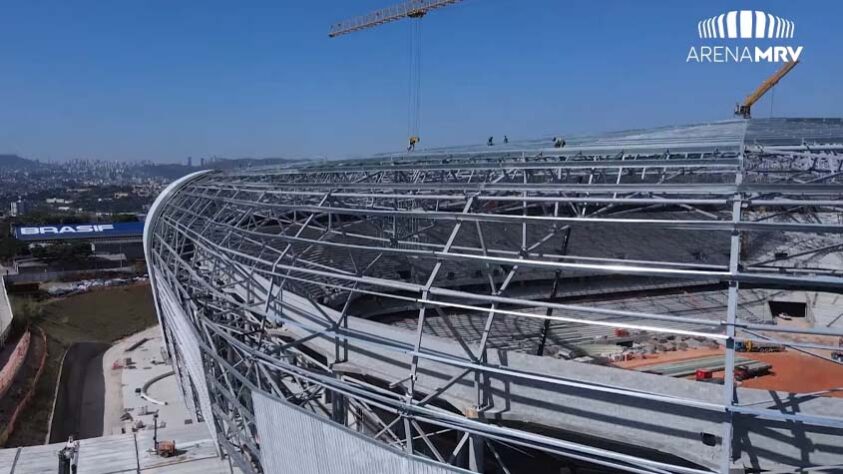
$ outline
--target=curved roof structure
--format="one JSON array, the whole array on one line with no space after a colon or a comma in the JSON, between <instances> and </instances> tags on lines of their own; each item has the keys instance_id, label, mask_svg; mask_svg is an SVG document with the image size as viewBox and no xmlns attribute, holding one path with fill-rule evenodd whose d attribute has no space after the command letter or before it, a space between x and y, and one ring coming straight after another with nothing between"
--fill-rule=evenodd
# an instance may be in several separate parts
<instances>
[{"instance_id":1,"label":"curved roof structure","mask_svg":"<svg viewBox=\"0 0 843 474\"><path fill-rule=\"evenodd\" d=\"M814 300L842 291L843 121L818 119L736 121L574 138L562 149L545 140L511 143L504 147L463 147L341 161L311 162L288 167L201 173L180 180L162 194L148 216L145 240L157 309L187 400L202 414L223 448L244 471L357 472L350 463L321 464L314 456L386 456L403 470L517 472L525 463L557 470L566 465L635 472L727 472L731 468L780 469L843 464L843 400L815 394L798 395L735 387L735 341L773 342L826 357L830 339L843 335L839 326L818 324L796 327L776 325L765 302L769 295L795 291ZM577 349L613 334L660 338L715 343L725 347L723 386L581 362ZM294 421L300 436L291 435L283 420Z\"/></svg>"}]
</instances>

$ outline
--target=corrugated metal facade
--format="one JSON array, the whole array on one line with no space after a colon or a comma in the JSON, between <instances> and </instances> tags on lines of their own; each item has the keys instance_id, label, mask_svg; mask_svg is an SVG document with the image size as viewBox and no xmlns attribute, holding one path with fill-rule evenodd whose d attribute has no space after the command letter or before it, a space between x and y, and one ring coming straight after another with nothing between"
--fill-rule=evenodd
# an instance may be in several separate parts
<instances>
[{"instance_id":1,"label":"corrugated metal facade","mask_svg":"<svg viewBox=\"0 0 843 474\"><path fill-rule=\"evenodd\" d=\"M158 300L159 316L170 337L169 341L174 341L169 351L178 351L190 377L194 382L193 387L181 385L182 392L189 395L195 386L197 397L200 403L201 411L213 439L216 439L216 430L212 420L213 416L201 354L199 339L195 332L186 315L169 288L165 285L158 285L159 291ZM193 397L184 397L188 399Z\"/></svg>"},{"instance_id":2,"label":"corrugated metal facade","mask_svg":"<svg viewBox=\"0 0 843 474\"><path fill-rule=\"evenodd\" d=\"M370 439L289 405L253 391L252 397L261 443L261 458L265 472L276 474L294 473L299 474L393 474L397 473L442 474L467 473L468 471L428 461L385 446Z\"/></svg>"}]
</instances>

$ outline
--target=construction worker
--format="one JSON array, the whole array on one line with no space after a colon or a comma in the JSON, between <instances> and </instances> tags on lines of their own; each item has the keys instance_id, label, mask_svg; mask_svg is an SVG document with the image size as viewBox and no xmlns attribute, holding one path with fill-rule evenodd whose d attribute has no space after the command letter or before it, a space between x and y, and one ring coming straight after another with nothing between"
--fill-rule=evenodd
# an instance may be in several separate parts
<instances>
[{"instance_id":1,"label":"construction worker","mask_svg":"<svg viewBox=\"0 0 843 474\"><path fill-rule=\"evenodd\" d=\"M509 142L508 137L506 134L503 139L503 143L506 144L510 143Z\"/></svg>"},{"instance_id":2,"label":"construction worker","mask_svg":"<svg viewBox=\"0 0 843 474\"><path fill-rule=\"evenodd\" d=\"M415 146L420 140L421 139L417 136L411 136L409 139L409 144L407 150L408 152L413 151L414 151L415 147Z\"/></svg>"},{"instance_id":3,"label":"construction worker","mask_svg":"<svg viewBox=\"0 0 843 474\"><path fill-rule=\"evenodd\" d=\"M78 441L74 440L72 434L68 439L64 448L60 452L59 456L60 460L60 472L68 472L71 474L77 474L77 466L79 445ZM65 469L69 466L69 471Z\"/></svg>"},{"instance_id":4,"label":"construction worker","mask_svg":"<svg viewBox=\"0 0 843 474\"><path fill-rule=\"evenodd\" d=\"M493 138L491 135L488 139L487 144L487 146L494 146Z\"/></svg>"},{"instance_id":5,"label":"construction worker","mask_svg":"<svg viewBox=\"0 0 843 474\"><path fill-rule=\"evenodd\" d=\"M554 148L562 148L566 145L566 141L560 137L554 137L553 140Z\"/></svg>"}]
</instances>

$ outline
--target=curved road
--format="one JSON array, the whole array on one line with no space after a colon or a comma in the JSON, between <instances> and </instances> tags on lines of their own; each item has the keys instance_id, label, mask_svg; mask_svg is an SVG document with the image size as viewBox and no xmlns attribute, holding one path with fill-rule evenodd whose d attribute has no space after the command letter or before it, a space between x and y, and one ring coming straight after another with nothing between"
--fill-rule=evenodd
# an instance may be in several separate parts
<instances>
[{"instance_id":1,"label":"curved road","mask_svg":"<svg viewBox=\"0 0 843 474\"><path fill-rule=\"evenodd\" d=\"M102 436L103 432L104 402L105 387L102 361L104 353L110 346L104 343L91 342L74 343L67 351L64 357L50 429L49 443L63 442L71 435L78 439Z\"/></svg>"}]
</instances>

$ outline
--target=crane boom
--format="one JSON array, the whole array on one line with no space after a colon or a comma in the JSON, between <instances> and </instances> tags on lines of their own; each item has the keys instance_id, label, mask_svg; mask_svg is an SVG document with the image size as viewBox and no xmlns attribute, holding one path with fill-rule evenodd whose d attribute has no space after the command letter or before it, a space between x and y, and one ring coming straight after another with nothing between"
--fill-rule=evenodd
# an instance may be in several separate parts
<instances>
[{"instance_id":1,"label":"crane boom","mask_svg":"<svg viewBox=\"0 0 843 474\"><path fill-rule=\"evenodd\" d=\"M792 61L786 63L777 71L760 85L755 91L746 97L743 103L738 105L734 115L739 115L745 118L751 118L751 107L759 100L799 63L799 61Z\"/></svg>"},{"instance_id":2,"label":"crane boom","mask_svg":"<svg viewBox=\"0 0 843 474\"><path fill-rule=\"evenodd\" d=\"M444 7L456 3L462 0L409 0L404 2L364 15L341 21L331 26L329 30L329 36L331 38L406 18L417 18L423 16L429 11Z\"/></svg>"}]
</instances>

